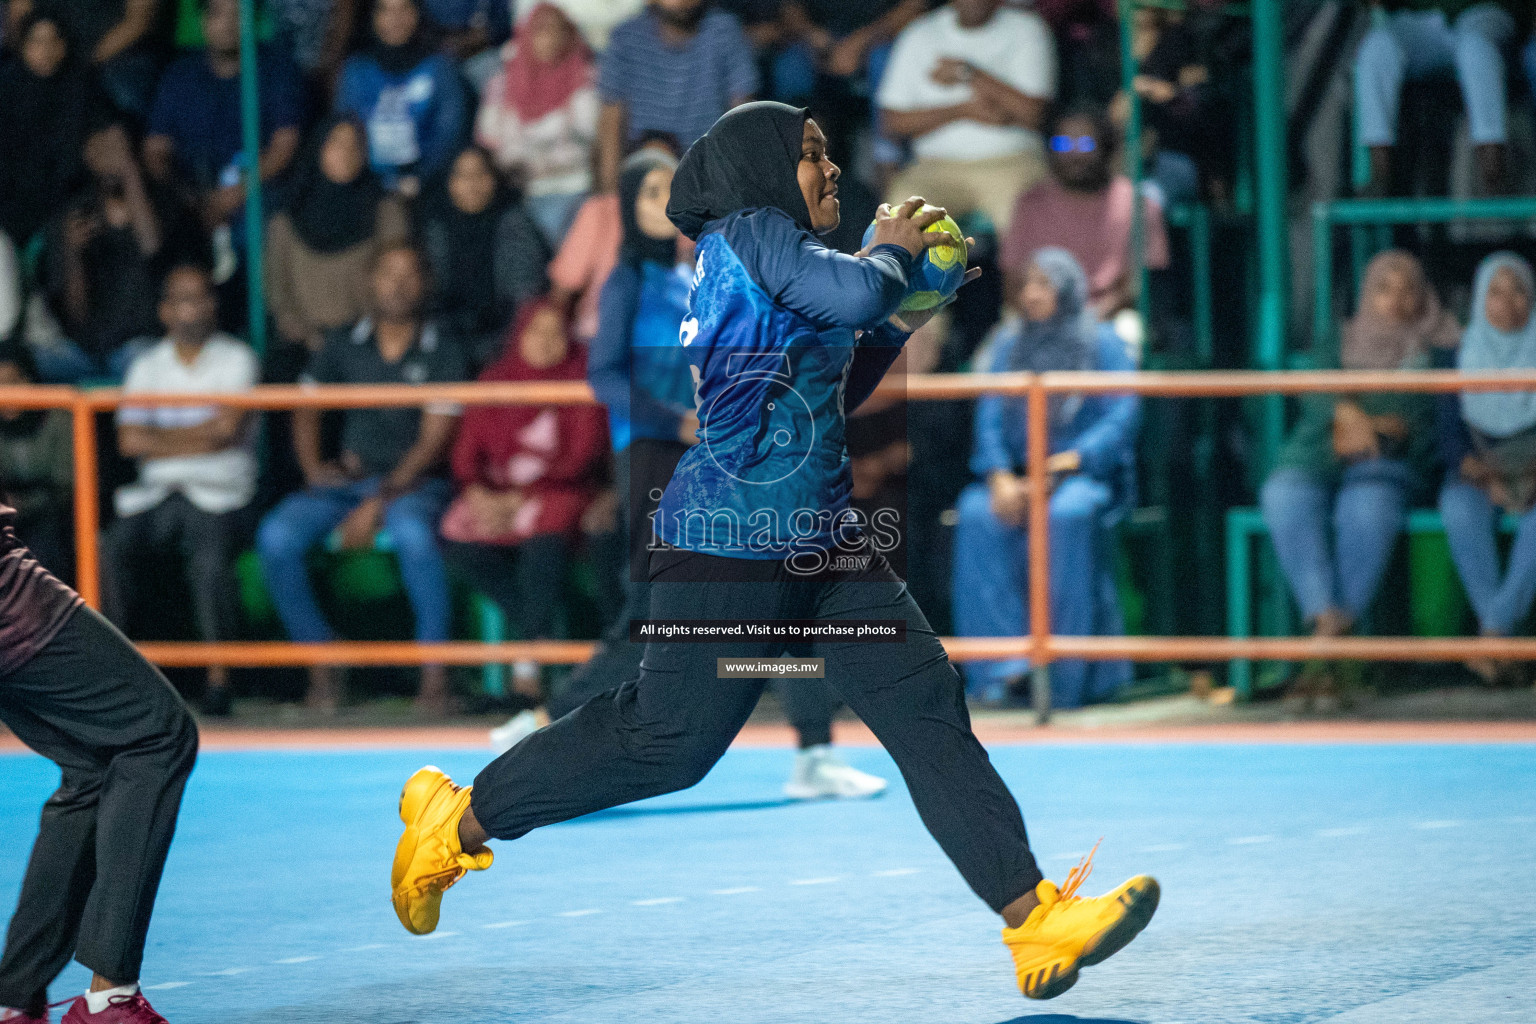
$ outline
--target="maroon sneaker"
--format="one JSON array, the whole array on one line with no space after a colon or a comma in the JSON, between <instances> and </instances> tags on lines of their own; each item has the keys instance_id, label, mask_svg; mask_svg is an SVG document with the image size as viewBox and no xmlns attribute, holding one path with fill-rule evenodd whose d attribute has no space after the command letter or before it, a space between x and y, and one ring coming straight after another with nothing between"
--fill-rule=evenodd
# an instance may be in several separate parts
<instances>
[{"instance_id":1,"label":"maroon sneaker","mask_svg":"<svg viewBox=\"0 0 1536 1024\"><path fill-rule=\"evenodd\" d=\"M170 1024L167 1020L152 1008L140 991L130 996L114 996L105 1010L95 1014L89 1013L87 1001L83 995L75 999L63 1018L61 1024Z\"/></svg>"}]
</instances>

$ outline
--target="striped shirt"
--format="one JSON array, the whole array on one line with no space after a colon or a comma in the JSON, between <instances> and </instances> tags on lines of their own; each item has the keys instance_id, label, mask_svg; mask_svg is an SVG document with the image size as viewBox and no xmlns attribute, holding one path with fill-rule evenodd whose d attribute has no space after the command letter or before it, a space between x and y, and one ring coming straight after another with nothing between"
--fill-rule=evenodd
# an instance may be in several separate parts
<instances>
[{"instance_id":1,"label":"striped shirt","mask_svg":"<svg viewBox=\"0 0 1536 1024\"><path fill-rule=\"evenodd\" d=\"M737 19L729 13L712 9L705 14L694 36L680 47L662 40L660 19L649 9L615 28L599 65L598 92L605 103L622 103L626 109L629 140L633 141L645 130L673 133L685 148L706 132L735 102L756 95L760 86L755 57Z\"/></svg>"}]
</instances>

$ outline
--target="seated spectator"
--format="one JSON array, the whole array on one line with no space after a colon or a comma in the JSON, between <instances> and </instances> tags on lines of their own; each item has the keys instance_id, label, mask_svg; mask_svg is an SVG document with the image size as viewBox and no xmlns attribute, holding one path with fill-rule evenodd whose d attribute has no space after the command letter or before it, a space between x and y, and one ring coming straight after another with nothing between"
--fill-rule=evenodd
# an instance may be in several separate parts
<instances>
[{"instance_id":1,"label":"seated spectator","mask_svg":"<svg viewBox=\"0 0 1536 1024\"><path fill-rule=\"evenodd\" d=\"M237 640L240 614L232 567L248 538L256 486L255 419L247 410L217 407L142 407L124 404L117 413L117 448L126 457L139 460L139 479L115 492L116 519L106 531L103 546L103 609L110 620L123 630L142 609L144 582L162 572L167 557L180 556L199 638L207 642ZM238 393L254 387L260 379L256 356L244 342L217 331L217 302L207 270L182 266L167 275L160 311L167 333L160 342L133 360L124 383L124 393ZM209 667L203 710L216 716L230 713L227 668Z\"/></svg>"},{"instance_id":2,"label":"seated spectator","mask_svg":"<svg viewBox=\"0 0 1536 1024\"><path fill-rule=\"evenodd\" d=\"M558 247L580 203L592 187L592 152L597 130L599 104L593 80L593 58L570 19L552 3L540 3L519 24L518 37L503 48L504 63L488 83L481 100L475 130L477 141L494 156L497 166L518 184L527 207L552 247Z\"/></svg>"},{"instance_id":3,"label":"seated spectator","mask_svg":"<svg viewBox=\"0 0 1536 1024\"><path fill-rule=\"evenodd\" d=\"M607 432L603 410L594 406L535 407L523 406L472 407L465 413L452 456L452 471L461 493L444 516L441 529L448 564L517 623L522 640L552 638L571 551L580 538L582 519L599 490L607 456ZM560 313L541 300L523 307L500 358L479 375L482 381L566 381L586 379L586 352L569 337ZM541 702L537 666L528 662L514 673L514 688Z\"/></svg>"},{"instance_id":4,"label":"seated spectator","mask_svg":"<svg viewBox=\"0 0 1536 1024\"><path fill-rule=\"evenodd\" d=\"M466 127L466 100L460 78L450 59L432 49L425 35L418 0L373 0L371 43L344 64L335 102L337 112L352 115L367 127L370 165L389 188L411 198L419 193L422 181L445 172L463 138Z\"/></svg>"},{"instance_id":5,"label":"seated spectator","mask_svg":"<svg viewBox=\"0 0 1536 1024\"><path fill-rule=\"evenodd\" d=\"M1466 392L1441 405L1442 458L1448 474L1438 502L1453 559L1484 636L1512 636L1525 624L1536 592L1536 391L1515 392ZM1530 264L1512 253L1500 252L1485 259L1476 273L1470 324L1462 338L1456 365L1465 372L1536 369L1536 318L1531 317L1536 284ZM1520 681L1520 667L1512 663L1474 662L1467 666L1487 682ZM1497 526L1502 512L1520 517L1506 568L1501 572Z\"/></svg>"},{"instance_id":6,"label":"seated spectator","mask_svg":"<svg viewBox=\"0 0 1536 1024\"><path fill-rule=\"evenodd\" d=\"M214 233L214 280L221 285L234 276L244 248L246 190L242 109L239 0L204 0L202 23L207 48L187 54L167 68L157 91L144 146L145 163L152 176L162 184L174 180L190 190L206 229ZM259 177L266 183L287 172L299 146L303 109L302 87L297 68L264 46L258 60L260 115Z\"/></svg>"},{"instance_id":7,"label":"seated spectator","mask_svg":"<svg viewBox=\"0 0 1536 1024\"><path fill-rule=\"evenodd\" d=\"M724 112L753 98L759 90L759 78L751 50L737 18L723 11L710 9L704 0L650 0L645 11L616 28L599 63L598 88L602 103L598 140L599 189L608 194L616 190L622 154L648 131L671 134L684 149L707 131Z\"/></svg>"},{"instance_id":8,"label":"seated spectator","mask_svg":"<svg viewBox=\"0 0 1536 1024\"><path fill-rule=\"evenodd\" d=\"M1384 195L1390 189L1391 153L1397 142L1400 95L1404 82L1454 72L1460 84L1480 175L1487 190L1498 191L1505 185L1507 129L1505 48L1514 40L1517 31L1528 30L1528 20L1518 25L1511 13L1524 4L1464 0L1407 0L1387 4L1381 20L1362 39L1354 64L1355 117L1359 141L1370 150L1371 194Z\"/></svg>"},{"instance_id":9,"label":"seated spectator","mask_svg":"<svg viewBox=\"0 0 1536 1024\"><path fill-rule=\"evenodd\" d=\"M135 352L124 348L128 343L158 335L161 327L158 312L161 278L168 268L182 262L198 262L206 258L206 245L194 219L169 188L145 179L122 127L115 124L91 134L84 147L84 160L89 176L86 186L50 228L45 254L45 285L52 306L74 348L54 347L73 354L59 357L57 368L42 367L50 379L71 381L103 373L119 378Z\"/></svg>"},{"instance_id":10,"label":"seated spectator","mask_svg":"<svg viewBox=\"0 0 1536 1024\"><path fill-rule=\"evenodd\" d=\"M1043 149L1039 131L1048 104L1055 95L1056 64L1053 40L1044 22L1034 13L1005 7L1001 0L955 0L910 24L898 37L876 96L885 133L911 143L913 160L894 178L888 193L896 203L918 194L958 217L980 211L988 217L999 238L1007 232L1013 211L1012 200L1044 175Z\"/></svg>"},{"instance_id":11,"label":"seated spectator","mask_svg":"<svg viewBox=\"0 0 1536 1024\"><path fill-rule=\"evenodd\" d=\"M1091 308L1102 321L1135 305L1137 284L1132 271L1131 250L1135 189L1128 177L1114 172L1116 151L1113 132L1101 110L1069 111L1053 119L1050 135L1049 177L1018 197L1013 209L1012 228L1002 238L1000 265L1010 277L1009 292L1017 295L1015 283L1030 253L1048 245L1067 249L1089 276ZM1154 270L1168 267L1168 242L1161 208L1155 200L1144 197L1144 264Z\"/></svg>"},{"instance_id":12,"label":"seated spectator","mask_svg":"<svg viewBox=\"0 0 1536 1024\"><path fill-rule=\"evenodd\" d=\"M350 117L332 117L317 130L294 175L288 208L269 221L264 269L269 306L280 340L318 353L327 332L355 324L370 307L370 270L382 249L399 244L409 236L409 219L403 202L387 193L367 165L365 132L361 124Z\"/></svg>"},{"instance_id":13,"label":"seated spectator","mask_svg":"<svg viewBox=\"0 0 1536 1024\"><path fill-rule=\"evenodd\" d=\"M1209 70L1198 60L1195 37L1184 21L1162 9L1137 7L1131 46L1139 69L1133 84L1143 112L1143 159L1147 191L1164 209L1199 199L1201 179L1198 161L1213 143ZM1130 109L1126 92L1117 93L1111 111L1118 130L1123 131Z\"/></svg>"},{"instance_id":14,"label":"seated spectator","mask_svg":"<svg viewBox=\"0 0 1536 1024\"><path fill-rule=\"evenodd\" d=\"M556 5L569 16L591 48L599 53L607 49L612 32L620 24L635 16L645 7L647 0L552 0ZM546 0L511 0L515 24L521 22L535 5Z\"/></svg>"},{"instance_id":15,"label":"seated spectator","mask_svg":"<svg viewBox=\"0 0 1536 1024\"><path fill-rule=\"evenodd\" d=\"M1134 501L1135 450L1140 404L1136 395L1052 395L1049 449L1053 487L1049 501L1053 631L1070 635L1121 635L1124 627L1116 593L1110 529ZM1026 476L1026 423L1023 399L993 395L978 402L972 471L987 481L970 485L960 496L955 539L953 601L956 630L962 636L1012 636L1028 632L1028 525L1029 485ZM1137 368L1125 345L1107 325L1096 325L1087 302L1087 277L1068 252L1049 247L1035 253L1027 264L1019 300L1023 320L1002 332L988 368L991 372L1087 370L1130 371ZM1130 663L1063 660L1051 664L1052 706L1070 708L1105 697L1132 678ZM968 663L971 693L996 701L1026 685L1027 661Z\"/></svg>"},{"instance_id":16,"label":"seated spectator","mask_svg":"<svg viewBox=\"0 0 1536 1024\"><path fill-rule=\"evenodd\" d=\"M1298 424L1280 452L1278 466L1262 487L1261 504L1276 554L1307 626L1316 637L1346 635L1373 602L1413 495L1428 482L1433 445L1433 399L1425 394L1308 395ZM1394 250L1377 255L1368 266L1361 287L1357 313L1344 327L1340 362L1344 369L1409 370L1427 368L1435 350L1454 349L1460 329L1441 306L1418 261L1406 252ZM1298 677L1292 694L1305 700L1334 697L1337 682L1319 665Z\"/></svg>"},{"instance_id":17,"label":"seated spectator","mask_svg":"<svg viewBox=\"0 0 1536 1024\"><path fill-rule=\"evenodd\" d=\"M85 139L105 113L86 66L77 59L60 23L50 16L33 14L16 24L17 58L0 61L0 107L6 114L0 121L0 228L19 246L25 246L37 231L57 216L83 174L82 153Z\"/></svg>"},{"instance_id":18,"label":"seated spectator","mask_svg":"<svg viewBox=\"0 0 1536 1024\"><path fill-rule=\"evenodd\" d=\"M430 190L422 207L420 235L430 271L431 286L429 309L434 319L462 341L476 366L482 366L494 357L519 306L547 290L546 268L551 254L538 229L515 195L505 188L485 150L472 146L463 150L454 161L447 181Z\"/></svg>"},{"instance_id":19,"label":"seated spectator","mask_svg":"<svg viewBox=\"0 0 1536 1024\"><path fill-rule=\"evenodd\" d=\"M592 341L599 329L599 307L602 288L617 262L622 240L624 219L617 194L596 194L588 198L579 209L571 228L548 269L551 286L550 297L553 304L570 318L575 336L583 342ZM659 152L677 160L681 153L671 136L655 133L643 140L637 152ZM694 246L685 236L677 235L678 262L691 262Z\"/></svg>"},{"instance_id":20,"label":"seated spectator","mask_svg":"<svg viewBox=\"0 0 1536 1024\"><path fill-rule=\"evenodd\" d=\"M36 0L36 9L57 21L86 64L92 67L114 108L139 123L147 115L162 61L160 52L166 44L160 31L169 0Z\"/></svg>"},{"instance_id":21,"label":"seated spectator","mask_svg":"<svg viewBox=\"0 0 1536 1024\"><path fill-rule=\"evenodd\" d=\"M332 461L322 457L320 410L298 410L293 417L295 451L309 488L286 498L260 523L257 545L267 585L290 640L309 643L330 641L336 636L317 605L307 570L307 552L335 530L343 548L371 548L381 528L388 531L415 617L415 638L424 644L449 640L451 609L446 572L437 540L438 521L451 496L451 486L441 473L460 411L454 405L433 404L424 408L351 409L344 412L340 456ZM349 330L331 331L306 376L307 383L416 385L457 382L466 378L466 362L458 342L421 315L426 292L424 261L416 249L398 243L379 252L372 276L372 314ZM416 706L422 714L441 715L450 708L446 670L440 665L424 667ZM320 710L335 710L340 692L329 667L312 668L307 704Z\"/></svg>"},{"instance_id":22,"label":"seated spectator","mask_svg":"<svg viewBox=\"0 0 1536 1024\"><path fill-rule=\"evenodd\" d=\"M17 510L16 531L47 569L66 581L73 579L73 462L71 413L67 409L33 410L0 407L0 500ZM24 386L38 383L38 375L28 348L16 342L0 342L0 387Z\"/></svg>"}]
</instances>

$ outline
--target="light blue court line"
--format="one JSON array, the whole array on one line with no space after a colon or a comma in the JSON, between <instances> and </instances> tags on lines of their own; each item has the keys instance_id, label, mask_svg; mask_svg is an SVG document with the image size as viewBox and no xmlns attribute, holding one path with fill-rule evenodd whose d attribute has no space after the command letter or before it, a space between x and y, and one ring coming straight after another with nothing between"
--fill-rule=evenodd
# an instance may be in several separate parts
<instances>
[{"instance_id":1,"label":"light blue court line","mask_svg":"<svg viewBox=\"0 0 1536 1024\"><path fill-rule=\"evenodd\" d=\"M645 1024L1106 1024L1357 1024L1536 1021L1536 927L1526 894L1536 871L1536 746L1072 746L995 747L990 755L1020 800L1045 871L1060 880L1075 852L1104 837L1087 891L1107 888L1139 870L1158 875L1165 897L1150 929L1054 1003L1025 1003L1015 990L997 919L976 900L925 833L890 761L877 749L846 750L854 765L892 779L892 793L878 802L784 804L775 799L791 764L787 750L735 749L697 789L498 843L493 869L468 876L446 895L440 932L420 939L402 931L389 904L388 865L398 831L397 788L413 769L431 760L466 782L486 759L461 751L208 753L193 776L150 937L143 979L154 1003L176 1024L484 1024L638 1022ZM59 777L38 757L0 757L0 902L14 901L40 805ZM87 974L71 966L51 996L80 991Z\"/></svg>"}]
</instances>

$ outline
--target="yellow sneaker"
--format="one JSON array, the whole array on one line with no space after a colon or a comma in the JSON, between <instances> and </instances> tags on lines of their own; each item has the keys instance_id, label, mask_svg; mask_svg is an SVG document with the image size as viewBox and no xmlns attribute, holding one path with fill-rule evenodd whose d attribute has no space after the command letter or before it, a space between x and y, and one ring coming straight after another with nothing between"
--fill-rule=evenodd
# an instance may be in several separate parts
<instances>
[{"instance_id":1,"label":"yellow sneaker","mask_svg":"<svg viewBox=\"0 0 1536 1024\"><path fill-rule=\"evenodd\" d=\"M1051 999L1075 985L1080 967L1098 964L1128 944L1148 924L1159 902L1160 890L1156 880L1146 875L1136 876L1101 897L1079 897L1074 894L1091 871L1093 851L1074 869L1060 889L1047 879L1038 883L1035 892L1040 904L1018 928L1003 928L1002 937L1011 952L1021 992L1030 999Z\"/></svg>"},{"instance_id":2,"label":"yellow sneaker","mask_svg":"<svg viewBox=\"0 0 1536 1024\"><path fill-rule=\"evenodd\" d=\"M419 936L432 932L438 924L442 894L469 870L484 870L492 864L493 856L488 847L471 854L462 851L457 826L469 806L472 787L457 787L448 776L433 765L418 770L403 787L398 813L406 826L395 853L391 877L393 906L404 928Z\"/></svg>"}]
</instances>

